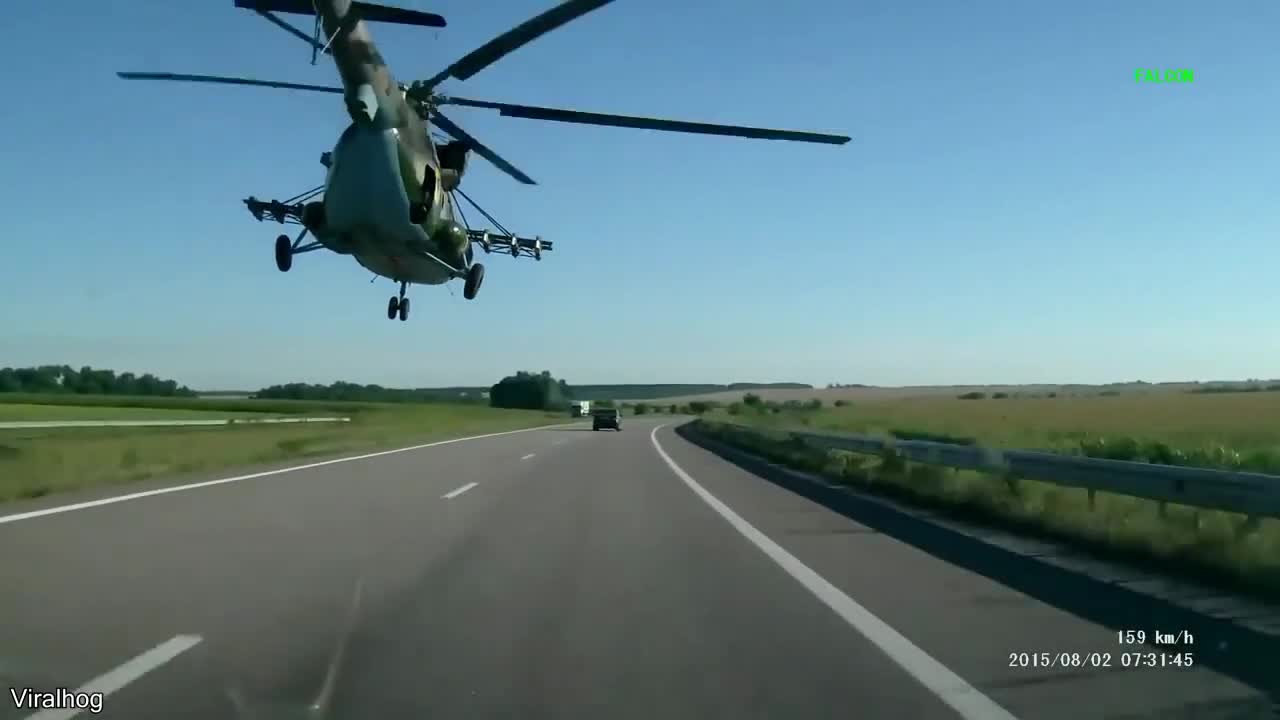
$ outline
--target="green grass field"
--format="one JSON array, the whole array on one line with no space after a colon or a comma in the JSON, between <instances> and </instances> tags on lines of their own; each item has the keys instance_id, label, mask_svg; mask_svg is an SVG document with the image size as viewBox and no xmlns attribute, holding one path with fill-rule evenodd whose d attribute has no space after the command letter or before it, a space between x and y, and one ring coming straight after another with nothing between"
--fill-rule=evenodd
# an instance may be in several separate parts
<instances>
[{"instance_id":1,"label":"green grass field","mask_svg":"<svg viewBox=\"0 0 1280 720\"><path fill-rule=\"evenodd\" d=\"M159 408L64 405L51 405L20 403L0 403L0 422L27 421L47 421L114 420L187 420L265 417L277 417L280 413L244 412L233 412L216 410L172 409Z\"/></svg>"},{"instance_id":2,"label":"green grass field","mask_svg":"<svg viewBox=\"0 0 1280 720\"><path fill-rule=\"evenodd\" d=\"M1280 393L1192 394L1170 392L1099 397L983 400L969 401L945 398L904 399L807 412L713 414L701 425L716 438L790 466L821 473L840 482L1001 525L1032 531L1251 591L1273 599L1280 599L1280 521L1264 519L1256 530L1242 535L1243 515L1171 506L1163 516L1155 502L1100 492L1092 509L1085 491L1028 480L1009 483L1002 478L975 472L960 472L847 453L822 454L788 443L780 430L789 429L868 433L930 433L975 440L983 446L1069 450L1102 437L1114 444L1125 441L1166 443L1188 453L1210 446L1221 449L1214 457L1274 458L1280 445ZM719 424L717 420L749 426L747 433Z\"/></svg>"},{"instance_id":3,"label":"green grass field","mask_svg":"<svg viewBox=\"0 0 1280 720\"><path fill-rule=\"evenodd\" d=\"M566 422L561 413L492 409L487 407L445 403L435 404L297 403L243 400L230 403L258 403L276 413L284 411L332 414L352 417L352 423L314 425L169 428L86 428L0 431L0 502L102 485L127 483L152 478L298 458L389 448L440 439ZM189 399L200 408L223 401ZM170 399L146 398L135 402Z\"/></svg>"},{"instance_id":4,"label":"green grass field","mask_svg":"<svg viewBox=\"0 0 1280 720\"><path fill-rule=\"evenodd\" d=\"M383 404L355 402L234 398L172 397L54 394L0 393L0 410L7 405L25 405L160 409L210 412L289 415L304 413L319 415L341 414L347 417L352 413L385 408Z\"/></svg>"}]
</instances>

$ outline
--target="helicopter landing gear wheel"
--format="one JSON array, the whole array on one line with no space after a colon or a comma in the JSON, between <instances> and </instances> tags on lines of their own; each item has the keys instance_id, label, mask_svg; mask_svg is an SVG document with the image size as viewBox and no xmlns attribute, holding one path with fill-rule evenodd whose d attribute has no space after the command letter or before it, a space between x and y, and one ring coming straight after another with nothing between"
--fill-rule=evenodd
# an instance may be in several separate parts
<instances>
[{"instance_id":1,"label":"helicopter landing gear wheel","mask_svg":"<svg viewBox=\"0 0 1280 720\"><path fill-rule=\"evenodd\" d=\"M409 299L405 295L408 283L401 280L398 296L392 296L389 300L387 313L388 319L393 320L398 316L401 321L407 320L409 314L410 304Z\"/></svg>"},{"instance_id":2,"label":"helicopter landing gear wheel","mask_svg":"<svg viewBox=\"0 0 1280 720\"><path fill-rule=\"evenodd\" d=\"M293 251L292 244L289 237L285 235L281 235L277 237L275 245L275 259L278 270L282 272L287 272L291 269Z\"/></svg>"},{"instance_id":3,"label":"helicopter landing gear wheel","mask_svg":"<svg viewBox=\"0 0 1280 720\"><path fill-rule=\"evenodd\" d=\"M467 273L464 288L464 298L470 300L475 298L482 284L484 276L484 265L477 263L471 266Z\"/></svg>"}]
</instances>

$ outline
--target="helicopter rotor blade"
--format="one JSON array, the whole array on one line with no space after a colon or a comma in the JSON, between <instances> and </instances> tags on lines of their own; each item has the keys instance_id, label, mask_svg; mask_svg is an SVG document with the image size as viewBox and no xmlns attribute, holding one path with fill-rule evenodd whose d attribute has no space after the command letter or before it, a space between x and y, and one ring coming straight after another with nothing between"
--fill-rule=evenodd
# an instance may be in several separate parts
<instances>
[{"instance_id":1,"label":"helicopter rotor blade","mask_svg":"<svg viewBox=\"0 0 1280 720\"><path fill-rule=\"evenodd\" d=\"M426 82L425 86L429 89L450 77L460 80L467 80L495 62L539 37L613 1L609 0L567 0L498 36L454 62L447 68Z\"/></svg>"},{"instance_id":2,"label":"helicopter rotor blade","mask_svg":"<svg viewBox=\"0 0 1280 720\"><path fill-rule=\"evenodd\" d=\"M332 47L319 43L313 38L277 16L269 10L258 9L255 12L281 29L302 40L315 49L327 55L332 55Z\"/></svg>"},{"instance_id":3,"label":"helicopter rotor blade","mask_svg":"<svg viewBox=\"0 0 1280 720\"><path fill-rule=\"evenodd\" d=\"M534 180L499 156L492 150L477 140L436 110L431 116L431 122L437 127L458 140L466 144L468 148L520 182L529 185L537 184Z\"/></svg>"},{"instance_id":4,"label":"helicopter rotor blade","mask_svg":"<svg viewBox=\"0 0 1280 720\"><path fill-rule=\"evenodd\" d=\"M571 123L739 137L831 144L846 144L851 138L846 136L800 131L705 123L634 116L596 113L554 108L473 100L463 98L442 96L437 99L438 104L491 109L499 110L503 116Z\"/></svg>"},{"instance_id":5,"label":"helicopter rotor blade","mask_svg":"<svg viewBox=\"0 0 1280 720\"><path fill-rule=\"evenodd\" d=\"M245 78L203 75L164 73L138 72L116 72L121 79L136 80L158 80L242 85L332 93L337 94L344 94L344 89L340 87L312 85L277 81L268 81Z\"/></svg>"}]
</instances>

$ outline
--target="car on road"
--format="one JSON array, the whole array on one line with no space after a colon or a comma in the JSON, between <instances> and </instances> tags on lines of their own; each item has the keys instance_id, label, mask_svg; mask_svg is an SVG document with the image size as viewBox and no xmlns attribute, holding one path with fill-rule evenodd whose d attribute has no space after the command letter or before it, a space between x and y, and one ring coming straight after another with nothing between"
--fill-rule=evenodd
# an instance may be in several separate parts
<instances>
[{"instance_id":1,"label":"car on road","mask_svg":"<svg viewBox=\"0 0 1280 720\"><path fill-rule=\"evenodd\" d=\"M617 431L621 431L620 414L620 410L613 408L600 408L592 411L593 425L593 431L597 431L603 428L611 428Z\"/></svg>"}]
</instances>

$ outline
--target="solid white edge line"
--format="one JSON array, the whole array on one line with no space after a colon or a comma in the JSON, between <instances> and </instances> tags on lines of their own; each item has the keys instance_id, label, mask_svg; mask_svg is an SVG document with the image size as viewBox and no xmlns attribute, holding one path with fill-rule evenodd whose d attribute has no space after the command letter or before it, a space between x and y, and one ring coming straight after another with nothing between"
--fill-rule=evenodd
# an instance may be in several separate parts
<instances>
[{"instance_id":1,"label":"solid white edge line","mask_svg":"<svg viewBox=\"0 0 1280 720\"><path fill-rule=\"evenodd\" d=\"M311 463L255 473L169 487L32 511L0 516L0 525L25 520L166 494L191 490L263 477L305 470L335 464L384 456L455 443L572 425L575 423L561 423L445 440L395 449Z\"/></svg>"},{"instance_id":2,"label":"solid white edge line","mask_svg":"<svg viewBox=\"0 0 1280 720\"><path fill-rule=\"evenodd\" d=\"M202 641L202 637L191 635L178 635L77 688L74 692L91 694L100 692L104 697L108 696L168 662ZM44 710L28 716L27 720L67 720L87 710L77 708Z\"/></svg>"},{"instance_id":3,"label":"solid white edge line","mask_svg":"<svg viewBox=\"0 0 1280 720\"><path fill-rule=\"evenodd\" d=\"M479 484L476 482L471 482L452 491L442 496L442 499L452 499L472 489Z\"/></svg>"},{"instance_id":4,"label":"solid white edge line","mask_svg":"<svg viewBox=\"0 0 1280 720\"><path fill-rule=\"evenodd\" d=\"M700 485L667 454L657 439L657 433L665 424L652 429L651 441L656 451L672 471L696 494L742 534L857 631L883 651L888 657L966 720L1017 720L1017 718L925 652L757 529Z\"/></svg>"},{"instance_id":5,"label":"solid white edge line","mask_svg":"<svg viewBox=\"0 0 1280 720\"><path fill-rule=\"evenodd\" d=\"M527 460L533 458L536 454L534 453L530 453L525 455L520 459L523 460Z\"/></svg>"}]
</instances>

